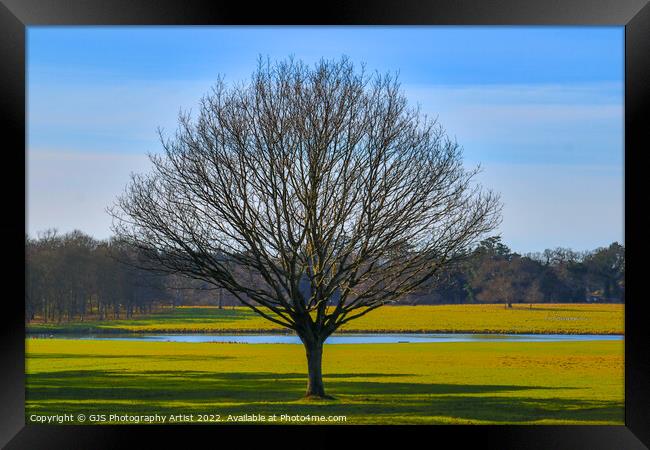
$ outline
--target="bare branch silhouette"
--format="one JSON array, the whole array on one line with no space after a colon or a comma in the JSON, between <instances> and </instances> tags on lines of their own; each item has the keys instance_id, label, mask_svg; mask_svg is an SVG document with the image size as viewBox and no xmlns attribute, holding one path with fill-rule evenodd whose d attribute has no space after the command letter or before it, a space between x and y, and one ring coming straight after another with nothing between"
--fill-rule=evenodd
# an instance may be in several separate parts
<instances>
[{"instance_id":1,"label":"bare branch silhouette","mask_svg":"<svg viewBox=\"0 0 650 450\"><path fill-rule=\"evenodd\" d=\"M150 155L154 170L148 175L134 175L127 189L111 210L115 235L145 252L158 270L183 274L225 289L264 318L296 331L306 346L309 370L308 395L325 396L321 374L322 342L340 326L415 290L441 269L464 255L479 239L498 225L501 206L497 195L473 183L478 169L465 170L460 146L445 135L443 128L409 105L395 77L358 71L345 57L339 61L321 61L313 67L291 60L274 64L261 60L249 83L229 87L221 79L201 101L197 117L180 113L178 130L172 137L161 136L163 155Z\"/></svg>"}]
</instances>

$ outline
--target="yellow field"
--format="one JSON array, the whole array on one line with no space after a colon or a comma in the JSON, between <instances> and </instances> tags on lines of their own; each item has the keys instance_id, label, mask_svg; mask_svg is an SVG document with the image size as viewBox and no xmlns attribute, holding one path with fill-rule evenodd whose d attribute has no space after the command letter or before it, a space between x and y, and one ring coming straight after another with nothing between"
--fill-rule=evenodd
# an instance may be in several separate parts
<instances>
[{"instance_id":1,"label":"yellow field","mask_svg":"<svg viewBox=\"0 0 650 450\"><path fill-rule=\"evenodd\" d=\"M553 304L515 305L510 310L501 305L478 305L402 306L385 306L345 325L339 332L461 332L484 333L548 333L571 334L624 334L624 304ZM178 333L195 332L205 333L214 332L261 332L281 330L280 326L266 320L244 307L220 309L213 307L179 307L136 319L52 324L30 324L27 331L34 332L174 332Z\"/></svg>"},{"instance_id":2,"label":"yellow field","mask_svg":"<svg viewBox=\"0 0 650 450\"><path fill-rule=\"evenodd\" d=\"M36 415L53 414L112 414L217 414L225 424L229 415L262 414L345 416L345 423L398 424L489 424L624 424L624 380L623 341L563 342L526 343L522 342L326 345L324 353L324 378L326 390L336 399L314 404L301 399L306 385L306 364L303 346L284 344L231 344L39 339L26 339L27 370L26 419L29 424Z\"/></svg>"},{"instance_id":3,"label":"yellow field","mask_svg":"<svg viewBox=\"0 0 650 450\"><path fill-rule=\"evenodd\" d=\"M624 304L558 304L514 305L510 310L501 305L452 305L403 307L395 306L383 307L346 325L346 330L365 330L398 332L407 330L412 331L471 332L507 333L613 334L624 334Z\"/></svg>"}]
</instances>

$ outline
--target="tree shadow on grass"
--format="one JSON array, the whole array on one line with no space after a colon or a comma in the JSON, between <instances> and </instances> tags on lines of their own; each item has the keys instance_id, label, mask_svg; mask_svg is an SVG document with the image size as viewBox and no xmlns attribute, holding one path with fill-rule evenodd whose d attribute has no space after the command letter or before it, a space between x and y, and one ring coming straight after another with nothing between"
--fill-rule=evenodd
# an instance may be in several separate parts
<instances>
[{"instance_id":1,"label":"tree shadow on grass","mask_svg":"<svg viewBox=\"0 0 650 450\"><path fill-rule=\"evenodd\" d=\"M98 413L116 412L134 414L255 414L345 415L352 419L377 423L412 423L424 421L484 421L518 423L546 420L624 422L623 402L559 397L554 391L576 388L512 385L476 385L397 382L396 378L408 374L342 373L325 375L325 382L328 392L338 397L335 401L312 404L299 401L305 390L305 373L240 372L228 373L148 371L138 372L77 370L35 373L27 375L27 413ZM524 391L546 391L543 398L523 395Z\"/></svg>"}]
</instances>

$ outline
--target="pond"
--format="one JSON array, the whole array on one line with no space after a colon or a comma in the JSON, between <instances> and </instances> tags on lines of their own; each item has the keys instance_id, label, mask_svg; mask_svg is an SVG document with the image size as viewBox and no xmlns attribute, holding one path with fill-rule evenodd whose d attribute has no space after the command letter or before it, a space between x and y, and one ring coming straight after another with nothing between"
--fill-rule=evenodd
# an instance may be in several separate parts
<instances>
[{"instance_id":1,"label":"pond","mask_svg":"<svg viewBox=\"0 0 650 450\"><path fill-rule=\"evenodd\" d=\"M623 340L623 335L578 335L556 334L456 334L452 333L438 334L385 334L334 334L327 339L326 344L375 344L398 343L432 343L455 342L549 342ZM233 343L262 344L301 344L300 340L296 335L276 334L244 334L240 335L208 334L129 334L107 335L82 335L57 334L53 335L31 335L37 338L54 338L104 340L121 340L163 342L179 342L202 343L210 342Z\"/></svg>"}]
</instances>

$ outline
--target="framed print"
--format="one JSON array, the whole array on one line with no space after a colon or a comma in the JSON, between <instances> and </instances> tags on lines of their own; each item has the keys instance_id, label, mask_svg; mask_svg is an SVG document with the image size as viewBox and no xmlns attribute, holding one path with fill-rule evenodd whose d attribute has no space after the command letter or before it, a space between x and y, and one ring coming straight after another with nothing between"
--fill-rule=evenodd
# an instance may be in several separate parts
<instances>
[{"instance_id":1,"label":"framed print","mask_svg":"<svg viewBox=\"0 0 650 450\"><path fill-rule=\"evenodd\" d=\"M1 444L7 448L128 448L138 437L168 445L221 436L249 437L249 429L270 444L296 432L303 443L351 434L379 438L392 435L499 448L648 448L649 346L638 279L640 229L641 156L648 140L643 121L647 112L650 8L645 1L587 3L483 2L329 3L316 14L300 8L183 2L75 2L2 0L3 124L12 143L5 146L10 168L2 179L12 205L4 223L10 254L25 256L25 271L8 262L6 278L12 289L4 304Z\"/></svg>"}]
</instances>

